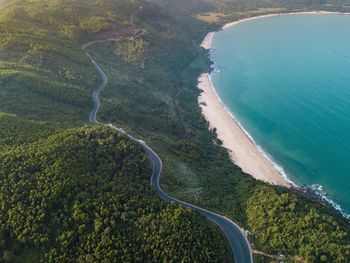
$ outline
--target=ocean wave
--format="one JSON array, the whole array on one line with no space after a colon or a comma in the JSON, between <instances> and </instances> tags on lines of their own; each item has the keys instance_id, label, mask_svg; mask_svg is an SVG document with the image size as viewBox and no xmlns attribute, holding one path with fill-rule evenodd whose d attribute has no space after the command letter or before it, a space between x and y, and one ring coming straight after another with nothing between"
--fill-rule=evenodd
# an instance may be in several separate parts
<instances>
[{"instance_id":1,"label":"ocean wave","mask_svg":"<svg viewBox=\"0 0 350 263\"><path fill-rule=\"evenodd\" d=\"M232 119L240 128L248 138L265 158L268 160L277 171L289 184L298 189L302 188L291 180L290 179L285 171L281 165L277 164L269 154L258 144L255 141L251 135L242 125L222 100L218 94L216 89L212 81L211 74L216 74L221 72L219 70L215 70L215 67L213 63L213 71L208 76L211 86L217 98L224 108L224 109ZM350 214L345 213L341 206L335 202L328 196L326 192L320 184L314 184L310 187L308 187L316 196L326 203L330 205L335 209L341 213L345 218L350 219Z\"/></svg>"},{"instance_id":2,"label":"ocean wave","mask_svg":"<svg viewBox=\"0 0 350 263\"><path fill-rule=\"evenodd\" d=\"M264 157L274 168L288 183L295 187L298 187L298 185L294 183L294 182L290 180L282 166L281 166L275 162L271 156L258 144L255 141L251 135L243 126L234 115L228 108L224 102L222 101L215 88L212 81L211 75L209 73L208 77L211 85L217 98L224 108L224 109L231 118L239 127L247 137L258 150ZM213 73L220 73L217 71L213 71Z\"/></svg>"},{"instance_id":3,"label":"ocean wave","mask_svg":"<svg viewBox=\"0 0 350 263\"><path fill-rule=\"evenodd\" d=\"M350 214L345 213L345 212L340 205L333 201L328 195L324 189L322 185L317 184L313 184L310 188L311 191L322 200L330 205L335 209L341 213L345 218L350 219Z\"/></svg>"}]
</instances>

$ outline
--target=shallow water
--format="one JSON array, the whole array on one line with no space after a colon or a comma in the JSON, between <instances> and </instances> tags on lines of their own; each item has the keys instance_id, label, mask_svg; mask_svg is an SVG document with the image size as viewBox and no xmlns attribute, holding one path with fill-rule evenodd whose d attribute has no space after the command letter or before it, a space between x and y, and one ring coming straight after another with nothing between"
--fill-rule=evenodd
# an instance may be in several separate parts
<instances>
[{"instance_id":1,"label":"shallow water","mask_svg":"<svg viewBox=\"0 0 350 263\"><path fill-rule=\"evenodd\" d=\"M328 15L294 15L263 18L244 22L216 34L213 39L211 55L217 72L212 74L212 79L220 97L255 140L276 162L283 167L290 179L300 185L321 184L328 196L342 207L346 213L350 213L350 15L326 14Z\"/></svg>"}]
</instances>

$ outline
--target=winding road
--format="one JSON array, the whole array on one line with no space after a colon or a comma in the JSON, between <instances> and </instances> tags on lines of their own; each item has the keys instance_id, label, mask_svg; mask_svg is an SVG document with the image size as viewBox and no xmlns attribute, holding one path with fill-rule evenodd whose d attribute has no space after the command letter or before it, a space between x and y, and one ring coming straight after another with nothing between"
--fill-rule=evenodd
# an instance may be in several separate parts
<instances>
[{"instance_id":1,"label":"winding road","mask_svg":"<svg viewBox=\"0 0 350 263\"><path fill-rule=\"evenodd\" d=\"M164 192L160 186L160 178L162 170L162 162L158 155L143 141L139 140L128 134L126 134L124 130L116 127L111 124L106 124L102 123L97 120L97 115L100 105L99 96L101 92L108 84L108 78L100 66L98 65L87 51L88 47L98 42L115 41L115 39L109 39L107 40L93 41L86 44L81 47L84 52L90 59L95 68L98 72L102 79L101 83L92 94L92 97L94 104L89 116L89 121L92 123L101 124L107 126L127 135L132 140L143 146L148 155L153 166L153 172L151 178L151 185L162 199L168 202L184 205L182 206L193 209L199 212L209 220L218 225L225 234L229 242L236 263L253 263L252 254L252 250L248 241L242 229L235 223L226 217L220 215L197 206L178 199L169 195L165 192Z\"/></svg>"}]
</instances>

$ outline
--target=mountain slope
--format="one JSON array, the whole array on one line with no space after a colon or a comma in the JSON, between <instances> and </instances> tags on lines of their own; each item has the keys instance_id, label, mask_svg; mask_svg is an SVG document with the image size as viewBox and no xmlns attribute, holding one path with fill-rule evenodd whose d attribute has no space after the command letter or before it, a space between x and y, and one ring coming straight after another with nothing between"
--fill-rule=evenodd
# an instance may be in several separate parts
<instances>
[{"instance_id":1,"label":"mountain slope","mask_svg":"<svg viewBox=\"0 0 350 263\"><path fill-rule=\"evenodd\" d=\"M99 77L89 59L81 49L81 45L87 41L102 37L132 35L137 31L131 23L130 17L139 7L134 1L45 1L29 1L7 1L1 3L0 26L0 110L6 112L0 114L1 129L0 134L0 183L0 261L15 262L148 262L168 260L226 262L229 252L223 234L199 215L187 209L166 204L155 195L149 185L151 171L149 161L139 146L108 128L80 126L87 121L92 102L90 95L99 83Z\"/></svg>"},{"instance_id":2,"label":"mountain slope","mask_svg":"<svg viewBox=\"0 0 350 263\"><path fill-rule=\"evenodd\" d=\"M138 145L108 128L96 127L84 127L64 130L34 142L30 138L28 142L8 148L0 153L0 181L2 182L0 190L0 229L1 253L8 262L151 262L181 258L185 262L202 261L221 262L226 260L226 246L223 239L211 225L207 225L202 217L190 210L165 204L149 188L150 165L147 156ZM26 127L42 125L31 121Z\"/></svg>"}]
</instances>

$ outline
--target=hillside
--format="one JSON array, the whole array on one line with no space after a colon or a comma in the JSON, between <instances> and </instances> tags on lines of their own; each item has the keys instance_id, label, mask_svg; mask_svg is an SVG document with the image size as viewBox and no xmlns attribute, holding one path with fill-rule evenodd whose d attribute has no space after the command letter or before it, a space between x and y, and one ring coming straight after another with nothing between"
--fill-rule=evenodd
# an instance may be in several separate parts
<instances>
[{"instance_id":1,"label":"hillside","mask_svg":"<svg viewBox=\"0 0 350 263\"><path fill-rule=\"evenodd\" d=\"M254 249L275 255L285 254L290 262L304 260L310 262L345 262L350 260L350 224L335 211L317 201L305 197L296 192L263 184L244 173L231 162L225 149L213 144L217 134L209 130L197 104L197 76L208 69L210 62L199 44L206 32L217 29L222 21L235 17L235 1L179 1L157 0L152 1L106 0L93 1L81 0L0 0L0 109L0 136L0 181L4 186L0 188L1 252L5 258L19 262L71 262L79 258L81 262L160 261L164 259L189 262L224 262L228 254L223 236L218 228L211 225L197 213L162 202L149 187L150 166L142 150L124 137L106 128L86 126L92 105L91 94L101 79L80 46L92 40L115 40L98 42L88 47L88 51L108 75L109 84L102 93L99 119L106 123L111 123L144 140L156 150L163 162L162 187L174 196L227 216L249 231ZM213 24L197 17L220 12L229 5L233 6L228 15ZM248 1L244 11L261 12ZM280 2L261 0L269 3L267 8L280 8ZM269 262L269 258L257 256L255 262ZM297 8L312 8L302 0Z\"/></svg>"},{"instance_id":2,"label":"hillside","mask_svg":"<svg viewBox=\"0 0 350 263\"><path fill-rule=\"evenodd\" d=\"M161 34L157 31L150 31L141 38L146 43L144 67L124 60L116 50L119 45L111 42L100 43L88 49L108 74L111 82L102 95L102 105L100 116L106 122L112 121L132 133L140 135L157 150L164 162L163 187L169 192L180 198L229 216L253 233L251 237L256 248L275 255L283 254L288 255L289 260L297 260L298 256L312 262L317 262L324 258L332 262L341 262L349 258L349 222L330 208L321 204L316 200L303 197L298 193L276 187L266 186L243 173L231 163L225 150L212 144L216 134L207 132L207 124L201 115L197 102L198 91L196 87L198 74L207 69L208 62L196 43L200 42L206 31L212 29L214 25L203 25L185 12L181 14L178 8L169 14L176 22L177 27L167 27L171 34ZM262 192L281 198L286 206L296 207L298 212L294 213L275 206L270 206L267 200L256 197ZM146 15L141 11L138 20L141 27ZM334 222L330 228L320 227L330 221ZM256 226L261 224L265 227L266 233ZM341 250L335 254L332 246L336 246ZM303 233L309 233L307 238L292 238L305 235ZM292 246L285 245L291 241L296 243ZM169 1L164 7L173 6ZM310 215L314 223L309 225ZM182 15L187 19L177 20ZM266 216L262 211L269 213L270 217ZM288 228L290 222L297 222ZM189 6L188 1L184 6Z\"/></svg>"},{"instance_id":3,"label":"hillside","mask_svg":"<svg viewBox=\"0 0 350 263\"><path fill-rule=\"evenodd\" d=\"M213 262L223 262L227 253L224 240L211 225L207 225L202 217L190 210L165 204L149 188L149 178L151 170L147 157L139 146L108 128L88 127L64 130L47 136L36 129L41 123L22 120L22 136L29 132L47 138L36 140L32 137L25 141L13 141L12 146L0 153L0 179L2 183L0 191L0 236L1 245L0 253L7 262L152 262L180 258L187 262L202 262L206 260ZM8 119L12 118L15 124L18 118L8 115Z\"/></svg>"},{"instance_id":4,"label":"hillside","mask_svg":"<svg viewBox=\"0 0 350 263\"><path fill-rule=\"evenodd\" d=\"M131 1L101 1L95 2L80 0L82 1L34 1L27 0L23 1L9 1L1 5L0 26L0 79L1 83L0 98L1 110L33 118L54 121L85 121L87 115L92 104L90 94L98 82L98 75L94 73L93 66L80 47L83 43L94 36L98 32L104 32L116 30L121 34L128 31L130 26L129 15L137 9L137 5Z\"/></svg>"},{"instance_id":5,"label":"hillside","mask_svg":"<svg viewBox=\"0 0 350 263\"><path fill-rule=\"evenodd\" d=\"M81 45L97 37L132 35L136 31L130 23L129 18L139 7L131 1L102 1L95 3L88 1L3 1L1 5L0 42L0 111L1 130L0 135L1 163L0 180L2 186L0 190L0 262L149 262L181 259L188 262L208 260L214 262L226 261L229 254L224 237L217 228L210 224L198 214L184 208L166 204L157 197L149 186L151 170L147 157L140 147L107 128L85 126L92 104L90 95L100 80L89 59L81 49Z\"/></svg>"}]
</instances>

